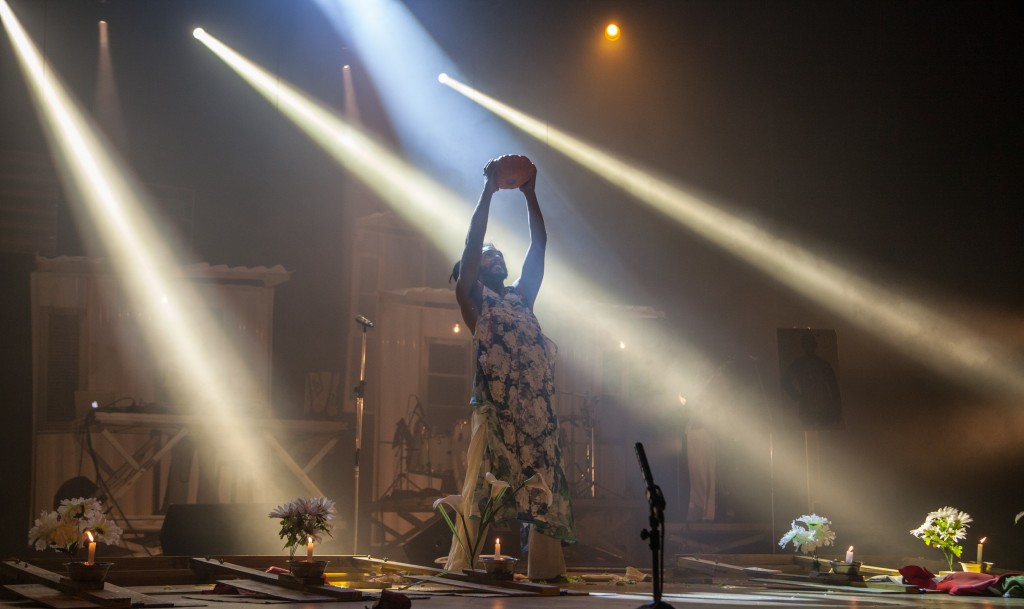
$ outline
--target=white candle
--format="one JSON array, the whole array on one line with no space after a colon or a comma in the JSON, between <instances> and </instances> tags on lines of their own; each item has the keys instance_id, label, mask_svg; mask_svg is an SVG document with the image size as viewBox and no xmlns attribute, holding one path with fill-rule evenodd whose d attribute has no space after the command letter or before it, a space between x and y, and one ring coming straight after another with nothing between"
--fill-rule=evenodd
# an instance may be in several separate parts
<instances>
[{"instance_id":1,"label":"white candle","mask_svg":"<svg viewBox=\"0 0 1024 609\"><path fill-rule=\"evenodd\" d=\"M977 546L977 558L976 562L980 565L982 564L983 552L983 545L987 538L988 537L983 537L979 542Z\"/></svg>"},{"instance_id":2,"label":"white candle","mask_svg":"<svg viewBox=\"0 0 1024 609\"><path fill-rule=\"evenodd\" d=\"M494 552L494 557L496 558L500 558L501 554L500 542L500 538L496 538Z\"/></svg>"},{"instance_id":3,"label":"white candle","mask_svg":"<svg viewBox=\"0 0 1024 609\"><path fill-rule=\"evenodd\" d=\"M88 547L88 555L86 563L89 564L93 564L95 561L96 545L93 535L91 531L86 531L86 534L89 540Z\"/></svg>"},{"instance_id":4,"label":"white candle","mask_svg":"<svg viewBox=\"0 0 1024 609\"><path fill-rule=\"evenodd\" d=\"M308 535L307 542L307 558L312 558L314 549L314 541L312 537Z\"/></svg>"},{"instance_id":5,"label":"white candle","mask_svg":"<svg viewBox=\"0 0 1024 609\"><path fill-rule=\"evenodd\" d=\"M845 560L846 563L851 563L854 561L853 546L850 546L846 553Z\"/></svg>"}]
</instances>

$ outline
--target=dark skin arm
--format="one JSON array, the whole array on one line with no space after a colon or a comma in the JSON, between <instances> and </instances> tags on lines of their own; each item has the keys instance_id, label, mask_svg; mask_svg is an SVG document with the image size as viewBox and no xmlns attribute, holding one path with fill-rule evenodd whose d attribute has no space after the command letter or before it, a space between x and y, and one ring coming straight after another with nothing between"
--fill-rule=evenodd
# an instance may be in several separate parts
<instances>
[{"instance_id":1,"label":"dark skin arm","mask_svg":"<svg viewBox=\"0 0 1024 609\"><path fill-rule=\"evenodd\" d=\"M532 310L544 276L547 234L545 225L535 190L536 171L533 175L520 189L526 197L531 242L525 257L520 277L516 282L515 287L525 301L528 307Z\"/></svg>"},{"instance_id":2,"label":"dark skin arm","mask_svg":"<svg viewBox=\"0 0 1024 609\"><path fill-rule=\"evenodd\" d=\"M478 202L473 213L460 264L459 275L455 291L463 319L471 332L475 332L476 324L480 310L482 294L482 288L479 280L483 243L489 216L491 199L497 188L492 163L488 163L485 169L485 183Z\"/></svg>"},{"instance_id":3,"label":"dark skin arm","mask_svg":"<svg viewBox=\"0 0 1024 609\"><path fill-rule=\"evenodd\" d=\"M503 283L496 278L481 278L481 264L484 256L501 255L490 249L486 254L482 251L489 215L491 199L497 188L492 163L485 167L485 184L472 217L464 251L461 259L459 278L456 284L456 296L464 321L471 332L475 332L482 304L482 288L485 281L489 281L487 287L498 293L503 292ZM512 286L532 309L544 275L544 259L546 247L546 230L535 191L536 171L533 176L519 188L526 196L531 239L520 277Z\"/></svg>"}]
</instances>

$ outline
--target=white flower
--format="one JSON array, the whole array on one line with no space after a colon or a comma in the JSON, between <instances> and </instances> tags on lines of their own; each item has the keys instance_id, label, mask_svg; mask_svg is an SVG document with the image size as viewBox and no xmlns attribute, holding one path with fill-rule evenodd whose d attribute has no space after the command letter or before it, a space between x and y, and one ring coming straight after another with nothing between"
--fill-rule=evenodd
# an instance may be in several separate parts
<instances>
[{"instance_id":1,"label":"white flower","mask_svg":"<svg viewBox=\"0 0 1024 609\"><path fill-rule=\"evenodd\" d=\"M96 541L105 543L109 545L115 544L120 540L123 530L115 522L105 518L103 518L94 522L88 527L94 534Z\"/></svg>"},{"instance_id":2,"label":"white flower","mask_svg":"<svg viewBox=\"0 0 1024 609\"><path fill-rule=\"evenodd\" d=\"M464 497L460 494L453 494L435 500L432 507L435 511L439 505L445 504L450 506L458 512Z\"/></svg>"},{"instance_id":3,"label":"white flower","mask_svg":"<svg viewBox=\"0 0 1024 609\"><path fill-rule=\"evenodd\" d=\"M29 541L30 545L34 545L35 549L42 551L47 549L50 545L51 541L55 538L57 529L64 525L60 520L57 512L49 512L43 511L38 519L36 519L34 525L29 532Z\"/></svg>"},{"instance_id":4,"label":"white flower","mask_svg":"<svg viewBox=\"0 0 1024 609\"><path fill-rule=\"evenodd\" d=\"M510 487L509 483L498 479L490 472L486 472L485 477L487 481L491 484L490 496L493 500L502 490Z\"/></svg>"},{"instance_id":5,"label":"white flower","mask_svg":"<svg viewBox=\"0 0 1024 609\"><path fill-rule=\"evenodd\" d=\"M525 486L527 488L540 490L544 494L545 498L544 502L550 504L553 498L553 493L548 485L540 474L536 474L526 481Z\"/></svg>"},{"instance_id":6,"label":"white flower","mask_svg":"<svg viewBox=\"0 0 1024 609\"><path fill-rule=\"evenodd\" d=\"M95 541L111 545L119 543L123 530L104 513L102 503L96 498L79 498L62 500L56 510L51 512L42 512L29 532L29 544L39 550L50 548L72 555L82 546L85 531L89 530L94 533Z\"/></svg>"},{"instance_id":7,"label":"white flower","mask_svg":"<svg viewBox=\"0 0 1024 609\"><path fill-rule=\"evenodd\" d=\"M940 549L947 560L948 566L952 569L954 558L960 557L963 547L956 542L965 538L968 525L972 520L968 514L957 509L947 506L928 514L924 522L916 529L909 531L913 535L919 538L928 546Z\"/></svg>"},{"instance_id":8,"label":"white flower","mask_svg":"<svg viewBox=\"0 0 1024 609\"><path fill-rule=\"evenodd\" d=\"M832 545L835 539L835 534L831 529L829 519L815 514L802 516L791 523L791 530L784 534L779 543L781 548L792 542L796 551L812 553L818 549L816 548Z\"/></svg>"}]
</instances>

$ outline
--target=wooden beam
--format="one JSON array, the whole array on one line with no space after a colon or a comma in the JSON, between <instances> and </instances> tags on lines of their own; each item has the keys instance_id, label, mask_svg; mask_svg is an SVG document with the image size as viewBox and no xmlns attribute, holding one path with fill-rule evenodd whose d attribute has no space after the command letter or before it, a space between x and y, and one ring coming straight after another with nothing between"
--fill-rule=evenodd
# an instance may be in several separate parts
<instances>
[{"instance_id":1,"label":"wooden beam","mask_svg":"<svg viewBox=\"0 0 1024 609\"><path fill-rule=\"evenodd\" d=\"M239 578L252 580L294 590L302 590L307 592L329 596L336 600L361 600L365 597L361 591L337 586L304 584L300 579L282 578L275 574L215 559L197 558L192 558L191 563L195 571L202 571L233 574Z\"/></svg>"}]
</instances>

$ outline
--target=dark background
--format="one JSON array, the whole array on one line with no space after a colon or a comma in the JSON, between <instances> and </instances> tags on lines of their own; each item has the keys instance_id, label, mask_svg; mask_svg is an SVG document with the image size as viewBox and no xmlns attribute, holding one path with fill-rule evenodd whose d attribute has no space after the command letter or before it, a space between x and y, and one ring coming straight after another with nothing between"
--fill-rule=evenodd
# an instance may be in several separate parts
<instances>
[{"instance_id":1,"label":"dark background","mask_svg":"<svg viewBox=\"0 0 1024 609\"><path fill-rule=\"evenodd\" d=\"M643 167L699 189L741 216L918 300L1008 345L1019 356L1024 343L1022 245L1021 3L1017 2L597 1L422 0L406 3L475 87ZM280 264L295 274L275 295L274 410L300 412L305 372L348 369L344 355L349 269L346 244L353 220L386 207L368 196L345 199L346 183L353 180L190 35L199 24L331 107L343 105L339 65L351 63L364 122L388 142L397 140L356 52L335 32L314 3L303 0L8 0L71 92L89 109L95 93L97 19L109 19L116 80L126 135L120 149L140 181L194 192L190 261L249 266ZM1024 509L1021 397L945 377L683 229L679 229L565 158L530 141L522 145L558 194L547 212L556 253L623 301L649 305L666 313L665 334L697 345L714 361L745 358L756 363L736 370L738 384L763 380L777 405L776 327L836 328L846 427L820 436L834 503L824 506L839 531L858 531L860 545L932 554L907 534L932 509L951 504L975 516L970 539L989 534L988 559L1021 566L1024 525L1012 526L1013 515ZM21 551L30 431L26 259L5 253L3 369L6 462L27 464L5 470L5 521L19 523L2 541L5 553ZM49 153L9 43L0 44L0 150ZM593 55L594 42L608 18L623 24L628 52L605 61ZM798 471L779 490L778 523L802 513ZM482 158L461 176L437 175L465 195L468 215ZM803 448L801 432L783 412L776 441L797 455ZM65 212L57 254L82 254ZM447 268L438 269L436 287L445 286Z\"/></svg>"}]
</instances>

